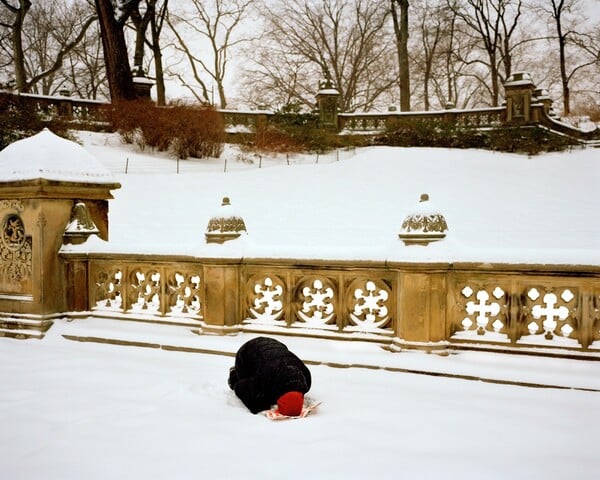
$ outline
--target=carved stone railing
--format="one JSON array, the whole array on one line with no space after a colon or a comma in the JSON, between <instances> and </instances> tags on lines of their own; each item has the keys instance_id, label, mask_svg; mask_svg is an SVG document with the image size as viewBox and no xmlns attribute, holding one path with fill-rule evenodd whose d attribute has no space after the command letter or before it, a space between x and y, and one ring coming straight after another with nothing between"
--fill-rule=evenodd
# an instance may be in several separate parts
<instances>
[{"instance_id":1,"label":"carved stone railing","mask_svg":"<svg viewBox=\"0 0 600 480\"><path fill-rule=\"evenodd\" d=\"M541 125L553 131L583 142L600 142L600 128L590 133L557 121L548 114L550 108L548 102L527 103L528 109L527 120L524 124L521 117L508 119L507 106L489 108L462 110L455 109L436 111L414 112L396 112L338 113L337 118L337 130L342 133L351 134L379 134L395 122L426 122L430 124L449 123L461 128L480 128L499 127L504 125L519 126ZM0 96L30 106L47 119L62 119L78 125L82 128L110 128L110 103L64 96L46 96L0 92ZM222 116L225 127L229 133L255 133L259 126L269 123L275 113L265 110L248 111L223 109L219 111Z\"/></svg>"},{"instance_id":2,"label":"carved stone railing","mask_svg":"<svg viewBox=\"0 0 600 480\"><path fill-rule=\"evenodd\" d=\"M110 121L110 110L111 104L106 102L94 100L76 98L65 96L48 96L28 94L16 94L0 92L0 96L18 105L23 105L32 109L46 119L61 119L84 125L87 125L95 123L104 126L108 126Z\"/></svg>"},{"instance_id":3,"label":"carved stone railing","mask_svg":"<svg viewBox=\"0 0 600 480\"><path fill-rule=\"evenodd\" d=\"M417 112L359 113L340 113L338 117L340 130L349 133L372 133L382 132L394 122L427 122L432 124L446 122L462 127L473 127L477 128L490 127L496 127L502 125L506 109L502 107L493 108L464 110L452 110Z\"/></svg>"},{"instance_id":4,"label":"carved stone railing","mask_svg":"<svg viewBox=\"0 0 600 480\"><path fill-rule=\"evenodd\" d=\"M600 303L600 286L598 273L590 274L570 272L568 268L561 276L549 273L532 275L519 272L493 274L489 272L455 273L449 292L452 296L450 318L447 331L450 342L462 342L489 343L498 346L506 345L515 346L560 347L569 349L584 350L590 348L600 349Z\"/></svg>"},{"instance_id":5,"label":"carved stone railing","mask_svg":"<svg viewBox=\"0 0 600 480\"><path fill-rule=\"evenodd\" d=\"M88 298L70 299L70 310L127 319L195 326L200 330L224 333L234 331L254 331L376 341L395 349L411 348L443 352L453 348L562 353L574 351L600 353L600 267L548 266L532 265L418 264L347 261L303 261L295 259L189 259L161 257L140 260L135 256L86 255L63 253L72 292L88 292Z\"/></svg>"},{"instance_id":6,"label":"carved stone railing","mask_svg":"<svg viewBox=\"0 0 600 480\"><path fill-rule=\"evenodd\" d=\"M268 122L269 118L273 116L273 112L269 111L253 111L227 110L221 109L219 111L223 118L223 123L226 129L237 129L242 132L255 132L260 125Z\"/></svg>"}]
</instances>

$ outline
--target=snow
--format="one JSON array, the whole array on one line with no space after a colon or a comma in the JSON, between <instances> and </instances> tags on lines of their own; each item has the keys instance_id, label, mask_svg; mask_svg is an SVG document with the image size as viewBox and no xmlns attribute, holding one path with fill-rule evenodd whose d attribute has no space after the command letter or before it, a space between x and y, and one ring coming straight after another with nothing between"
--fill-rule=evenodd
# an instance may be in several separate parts
<instances>
[{"instance_id":1,"label":"snow","mask_svg":"<svg viewBox=\"0 0 600 480\"><path fill-rule=\"evenodd\" d=\"M370 368L334 368L321 364L309 364L313 379L309 400L323 402L316 413L302 420L273 422L260 415L251 415L225 384L232 356L167 351L159 348L137 348L68 341L62 335L84 330L88 320L57 323L43 340L20 341L0 338L0 422L0 441L4 479L124 479L225 478L229 479L322 478L332 479L395 478L501 479L596 478L600 462L594 448L600 439L596 424L600 417L599 393L573 389L533 388ZM336 360L341 363L350 358L373 362L382 357L409 367L428 368L453 361L457 371L472 370L476 364L489 373L510 372L517 378L544 375L555 382L566 381L589 388L599 388L597 362L550 359L524 359L500 355L468 353L446 358L418 353L391 354L359 342L334 342L280 338L306 360ZM196 337L208 347L232 354L250 335Z\"/></svg>"},{"instance_id":2,"label":"snow","mask_svg":"<svg viewBox=\"0 0 600 480\"><path fill-rule=\"evenodd\" d=\"M49 129L45 129L34 136L13 143L0 151L0 182L13 181L24 181L38 179L98 184L115 183L115 179L109 170L97 159L84 148L73 141L66 140L54 134Z\"/></svg>"},{"instance_id":3,"label":"snow","mask_svg":"<svg viewBox=\"0 0 600 480\"><path fill-rule=\"evenodd\" d=\"M598 478L600 461L594 447L600 440L600 361L464 351L445 357L410 351L390 353L375 343L278 336L310 366L314 381L308 399L323 402L316 413L302 420L276 422L249 413L226 385L227 372L240 345L257 334L197 335L189 328L92 317L72 320L58 319L42 340L0 339L0 445L3 479L184 479L188 478L335 479L394 478L501 479ZM107 134L81 133L84 146L122 185L110 202L110 243L93 236L85 244L64 249L98 252L177 253L206 256L455 261L460 260L600 264L597 185L600 149L591 149L529 157L469 150L370 148L328 156L265 157L260 164L229 145L222 159L176 161L163 154L142 153ZM397 238L404 217L413 211L422 193L428 193L449 224L448 238L428 246L406 246ZM226 195L245 220L249 235L222 245L205 244L204 229ZM144 344L147 348L72 341L94 337ZM64 158L58 156L52 170L74 170L62 167Z\"/></svg>"},{"instance_id":4,"label":"snow","mask_svg":"<svg viewBox=\"0 0 600 480\"><path fill-rule=\"evenodd\" d=\"M86 149L111 170L123 187L113 192L115 199L110 202L110 243L95 242L68 248L80 251L105 251L129 253L159 253L240 258L264 257L415 262L482 262L600 265L600 225L592 220L600 209L600 197L596 194L600 168L600 150L591 148L533 156L453 149L372 147L322 156L265 157L261 160L228 146L222 159L176 161L163 154L151 156L122 145L117 137L87 132L81 135ZM407 246L398 238L404 218L413 212L422 193L427 193L445 218L449 229L445 239L425 247L416 245ZM245 220L248 236L219 246L205 243L204 232L210 218L225 196L229 196L236 210Z\"/></svg>"}]
</instances>

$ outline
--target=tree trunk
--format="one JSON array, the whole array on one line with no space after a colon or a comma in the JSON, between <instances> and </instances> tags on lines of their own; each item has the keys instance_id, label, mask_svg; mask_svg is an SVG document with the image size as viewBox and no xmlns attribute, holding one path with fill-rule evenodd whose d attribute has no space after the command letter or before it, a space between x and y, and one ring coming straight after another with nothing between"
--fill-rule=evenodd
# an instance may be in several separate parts
<instances>
[{"instance_id":1,"label":"tree trunk","mask_svg":"<svg viewBox=\"0 0 600 480\"><path fill-rule=\"evenodd\" d=\"M559 59L560 65L561 83L563 95L563 114L567 117L570 113L570 96L568 76L566 69L566 36L562 31L561 10L557 10L555 16L556 25L559 44Z\"/></svg>"},{"instance_id":2,"label":"tree trunk","mask_svg":"<svg viewBox=\"0 0 600 480\"><path fill-rule=\"evenodd\" d=\"M497 61L495 53L489 52L490 64L490 72L492 87L491 85L492 91L492 107L497 107L499 103L499 83L498 72Z\"/></svg>"},{"instance_id":3,"label":"tree trunk","mask_svg":"<svg viewBox=\"0 0 600 480\"><path fill-rule=\"evenodd\" d=\"M408 18L409 0L391 0L391 10L393 21L395 34L399 67L399 75L400 105L401 111L410 111L410 80L408 50L408 40L409 36L408 29ZM398 19L398 13L396 3L400 8L400 16Z\"/></svg>"},{"instance_id":4,"label":"tree trunk","mask_svg":"<svg viewBox=\"0 0 600 480\"><path fill-rule=\"evenodd\" d=\"M159 42L159 31L157 27L155 17L153 17L151 21L152 45L154 59L155 69L156 85L157 105L162 106L166 105L166 99L164 77L164 73L161 50Z\"/></svg>"},{"instance_id":5,"label":"tree trunk","mask_svg":"<svg viewBox=\"0 0 600 480\"><path fill-rule=\"evenodd\" d=\"M156 3L152 0L146 2L147 7L143 17L139 11L139 5L131 11L131 20L134 25L136 35L135 37L134 60L133 64L135 71L143 72L144 51L146 39L146 31L155 14L154 8Z\"/></svg>"},{"instance_id":6,"label":"tree trunk","mask_svg":"<svg viewBox=\"0 0 600 480\"><path fill-rule=\"evenodd\" d=\"M12 12L15 16L12 26L12 40L14 52L14 56L15 84L17 91L21 93L27 93L29 89L25 67L25 63L22 39L22 32L24 20L32 4L30 0L20 0L18 8L14 7L9 7Z\"/></svg>"},{"instance_id":7,"label":"tree trunk","mask_svg":"<svg viewBox=\"0 0 600 480\"><path fill-rule=\"evenodd\" d=\"M95 0L96 8L98 13L108 82L110 91L111 100L114 104L126 100L134 100L136 96L129 63L125 38L122 26L115 18L114 12L111 0Z\"/></svg>"}]
</instances>

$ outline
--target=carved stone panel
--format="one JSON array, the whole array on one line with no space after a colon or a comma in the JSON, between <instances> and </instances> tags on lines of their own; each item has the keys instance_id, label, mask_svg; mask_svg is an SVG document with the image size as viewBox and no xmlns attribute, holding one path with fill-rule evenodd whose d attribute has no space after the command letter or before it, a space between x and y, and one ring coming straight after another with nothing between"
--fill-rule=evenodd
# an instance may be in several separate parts
<instances>
[{"instance_id":1,"label":"carved stone panel","mask_svg":"<svg viewBox=\"0 0 600 480\"><path fill-rule=\"evenodd\" d=\"M27 234L24 222L21 215L24 210L23 202L19 200L1 200L0 206L0 295L28 295L32 293L32 237Z\"/></svg>"}]
</instances>

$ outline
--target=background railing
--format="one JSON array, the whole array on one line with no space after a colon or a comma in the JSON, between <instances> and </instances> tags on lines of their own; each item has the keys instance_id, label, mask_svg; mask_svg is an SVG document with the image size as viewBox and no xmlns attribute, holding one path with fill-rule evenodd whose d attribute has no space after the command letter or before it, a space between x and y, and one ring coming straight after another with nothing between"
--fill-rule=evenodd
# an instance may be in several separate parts
<instances>
[{"instance_id":1,"label":"background railing","mask_svg":"<svg viewBox=\"0 0 600 480\"><path fill-rule=\"evenodd\" d=\"M28 94L16 94L0 92L0 97L4 100L9 101L19 106L24 106L31 109L42 116L45 120L60 119L76 123L86 126L95 123L107 127L110 123L110 112L111 104L106 102L62 96L47 96Z\"/></svg>"},{"instance_id":2,"label":"background railing","mask_svg":"<svg viewBox=\"0 0 600 480\"><path fill-rule=\"evenodd\" d=\"M432 124L446 122L463 127L481 128L486 127L496 127L502 125L505 115L505 107L465 110L450 110L419 112L398 112L376 113L340 113L338 117L339 129L344 132L353 133L381 132L394 123L405 122L427 122Z\"/></svg>"},{"instance_id":3,"label":"background railing","mask_svg":"<svg viewBox=\"0 0 600 480\"><path fill-rule=\"evenodd\" d=\"M337 131L347 134L375 134L383 132L387 127L399 122L425 122L433 124L445 122L464 128L483 128L498 127L507 124L507 115L506 106L465 110L452 109L439 111L411 112L398 112L338 113L337 118ZM110 117L111 104L100 101L80 99L67 96L46 96L0 92L0 99L7 99L30 107L47 119L59 119L71 122L83 128L94 129L112 129ZM219 110L223 118L224 126L229 133L254 133L258 126L269 123L275 112L264 110L247 111L237 110ZM540 124L551 130L579 141L590 142L600 142L600 129L590 132L583 131L558 121L548 115L544 104L532 104L531 124Z\"/></svg>"}]
</instances>

